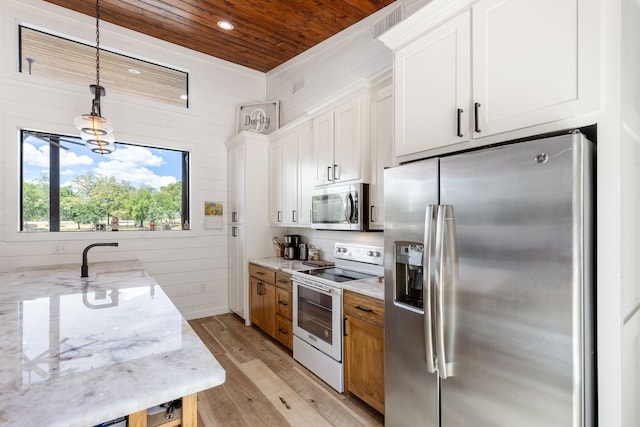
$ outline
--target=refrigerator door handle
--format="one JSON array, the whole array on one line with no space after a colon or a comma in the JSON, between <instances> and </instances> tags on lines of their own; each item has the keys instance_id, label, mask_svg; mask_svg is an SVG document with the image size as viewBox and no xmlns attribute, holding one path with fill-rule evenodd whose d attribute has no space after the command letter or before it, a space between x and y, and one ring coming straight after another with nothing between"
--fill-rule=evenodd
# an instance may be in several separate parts
<instances>
[{"instance_id":1,"label":"refrigerator door handle","mask_svg":"<svg viewBox=\"0 0 640 427\"><path fill-rule=\"evenodd\" d=\"M436 270L434 276L434 307L435 313L434 317L435 325L435 335L437 358L436 357L439 376L445 380L448 376L444 338L444 316L443 312L444 302L445 270L446 265L445 250L445 241L444 243L446 222L450 206L440 205L437 212L436 229L435 256L435 260Z\"/></svg>"},{"instance_id":2,"label":"refrigerator door handle","mask_svg":"<svg viewBox=\"0 0 640 427\"><path fill-rule=\"evenodd\" d=\"M428 372L435 373L437 369L434 350L433 328L432 323L433 318L432 307L432 297L433 291L432 287L431 274L432 269L431 260L432 237L437 228L435 222L439 206L427 205L425 215L423 265L423 301L424 313L423 317L424 323L424 330L425 354Z\"/></svg>"}]
</instances>

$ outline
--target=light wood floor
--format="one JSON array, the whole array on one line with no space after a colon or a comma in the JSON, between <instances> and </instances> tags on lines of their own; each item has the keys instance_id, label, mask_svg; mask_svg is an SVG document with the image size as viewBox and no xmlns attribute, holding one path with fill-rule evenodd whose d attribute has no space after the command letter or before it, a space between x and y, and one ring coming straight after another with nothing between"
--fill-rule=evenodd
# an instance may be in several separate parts
<instances>
[{"instance_id":1,"label":"light wood floor","mask_svg":"<svg viewBox=\"0 0 640 427\"><path fill-rule=\"evenodd\" d=\"M226 382L220 386L198 393L198 427L226 426L314 426L383 426L384 417L355 397L337 393L292 358L291 352L256 328L245 326L243 320L232 313L194 320L189 322L226 371Z\"/></svg>"}]
</instances>

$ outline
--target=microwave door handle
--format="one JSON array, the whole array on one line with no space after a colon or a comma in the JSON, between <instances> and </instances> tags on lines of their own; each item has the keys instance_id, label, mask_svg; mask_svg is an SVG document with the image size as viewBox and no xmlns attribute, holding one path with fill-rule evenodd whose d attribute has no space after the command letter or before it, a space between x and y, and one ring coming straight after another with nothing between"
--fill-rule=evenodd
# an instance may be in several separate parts
<instances>
[{"instance_id":1,"label":"microwave door handle","mask_svg":"<svg viewBox=\"0 0 640 427\"><path fill-rule=\"evenodd\" d=\"M343 208L346 221L350 224L353 223L354 209L354 203L352 194L350 192L345 195Z\"/></svg>"},{"instance_id":2,"label":"microwave door handle","mask_svg":"<svg viewBox=\"0 0 640 427\"><path fill-rule=\"evenodd\" d=\"M426 207L425 218L423 256L423 302L424 312L423 316L424 324L424 332L425 354L428 373L435 373L437 369L434 351L433 323L432 302L433 286L431 278L432 276L431 272L432 268L431 257L432 240L435 230L435 222L438 210L438 206L429 205Z\"/></svg>"}]
</instances>

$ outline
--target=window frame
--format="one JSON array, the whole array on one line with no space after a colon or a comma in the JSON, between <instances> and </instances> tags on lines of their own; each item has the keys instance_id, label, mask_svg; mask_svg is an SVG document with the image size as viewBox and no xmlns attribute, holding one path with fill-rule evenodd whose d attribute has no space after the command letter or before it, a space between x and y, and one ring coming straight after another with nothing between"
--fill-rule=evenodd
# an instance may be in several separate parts
<instances>
[{"instance_id":1,"label":"window frame","mask_svg":"<svg viewBox=\"0 0 640 427\"><path fill-rule=\"evenodd\" d=\"M62 233L61 235L83 234L72 232L60 232L61 219L60 202L60 192L61 188L60 179L60 164L61 138L73 138L80 139L73 136L48 132L41 132L24 128L19 131L19 157L18 161L19 167L19 193L18 208L19 224L16 231L21 235L49 235L53 233ZM34 233L24 229L24 161L24 142L29 134L43 135L50 138L49 147L49 232ZM180 219L181 229L176 231L190 230L191 217L190 208L190 151L183 149L176 149L157 146L116 141L116 145L131 146L170 151L181 153L181 187L182 194ZM122 231L126 234L134 233L141 230Z\"/></svg>"}]
</instances>

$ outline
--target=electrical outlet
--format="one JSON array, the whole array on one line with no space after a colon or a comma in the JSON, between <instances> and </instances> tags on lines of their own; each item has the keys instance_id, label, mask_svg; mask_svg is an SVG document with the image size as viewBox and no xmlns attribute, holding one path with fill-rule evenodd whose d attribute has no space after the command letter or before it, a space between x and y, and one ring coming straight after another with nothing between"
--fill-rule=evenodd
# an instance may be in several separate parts
<instances>
[{"instance_id":1,"label":"electrical outlet","mask_svg":"<svg viewBox=\"0 0 640 427\"><path fill-rule=\"evenodd\" d=\"M66 248L64 244L62 243L56 243L55 245L54 243L53 253L56 254L66 253Z\"/></svg>"}]
</instances>

